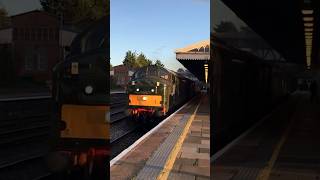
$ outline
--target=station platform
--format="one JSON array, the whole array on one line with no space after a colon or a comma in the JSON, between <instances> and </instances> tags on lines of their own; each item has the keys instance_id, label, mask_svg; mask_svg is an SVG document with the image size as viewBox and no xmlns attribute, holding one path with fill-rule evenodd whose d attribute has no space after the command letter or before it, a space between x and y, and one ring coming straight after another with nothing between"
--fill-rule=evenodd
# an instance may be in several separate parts
<instances>
[{"instance_id":1,"label":"station platform","mask_svg":"<svg viewBox=\"0 0 320 180\"><path fill-rule=\"evenodd\" d=\"M319 129L320 125L320 103L310 102L308 92L299 91L292 94L288 101L280 105L272 112L253 127L213 156L211 160L211 178L215 180L251 180L255 179L262 180L308 180L320 178L320 133Z\"/></svg>"},{"instance_id":2,"label":"station platform","mask_svg":"<svg viewBox=\"0 0 320 180\"><path fill-rule=\"evenodd\" d=\"M110 179L116 179L182 179L186 180L193 179L210 179L210 134L209 99L207 95L199 95L193 99L163 121L156 127L147 134L142 137L130 147L112 160L110 164Z\"/></svg>"}]
</instances>

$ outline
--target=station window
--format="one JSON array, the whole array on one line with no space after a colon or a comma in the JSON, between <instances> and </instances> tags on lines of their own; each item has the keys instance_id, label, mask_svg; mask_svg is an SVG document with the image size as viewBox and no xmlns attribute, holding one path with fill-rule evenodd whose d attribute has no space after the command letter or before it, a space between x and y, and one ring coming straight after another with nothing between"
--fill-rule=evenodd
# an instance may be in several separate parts
<instances>
[{"instance_id":1,"label":"station window","mask_svg":"<svg viewBox=\"0 0 320 180\"><path fill-rule=\"evenodd\" d=\"M48 66L48 62L47 59L43 54L39 53L38 56L37 60L38 62L37 61L38 66L38 70L42 71L46 71Z\"/></svg>"},{"instance_id":2,"label":"station window","mask_svg":"<svg viewBox=\"0 0 320 180\"><path fill-rule=\"evenodd\" d=\"M18 39L23 40L24 38L24 29L22 28L20 28L18 35L19 33L18 38Z\"/></svg>"},{"instance_id":3,"label":"station window","mask_svg":"<svg viewBox=\"0 0 320 180\"><path fill-rule=\"evenodd\" d=\"M36 28L32 28L31 30L30 28L30 40L35 40L35 34L36 36L35 29Z\"/></svg>"},{"instance_id":4,"label":"station window","mask_svg":"<svg viewBox=\"0 0 320 180\"><path fill-rule=\"evenodd\" d=\"M30 32L29 28L25 28L25 40L30 40Z\"/></svg>"},{"instance_id":5,"label":"station window","mask_svg":"<svg viewBox=\"0 0 320 180\"><path fill-rule=\"evenodd\" d=\"M43 40L49 40L48 35L48 29L47 28L43 28Z\"/></svg>"},{"instance_id":6,"label":"station window","mask_svg":"<svg viewBox=\"0 0 320 180\"><path fill-rule=\"evenodd\" d=\"M41 40L41 28L38 28L37 31L37 40Z\"/></svg>"},{"instance_id":7,"label":"station window","mask_svg":"<svg viewBox=\"0 0 320 180\"><path fill-rule=\"evenodd\" d=\"M34 70L34 60L32 56L31 55L27 55L25 58L25 69L26 71L30 71Z\"/></svg>"},{"instance_id":8,"label":"station window","mask_svg":"<svg viewBox=\"0 0 320 180\"><path fill-rule=\"evenodd\" d=\"M13 40L17 40L18 32L17 33L17 28L14 28L13 31Z\"/></svg>"},{"instance_id":9,"label":"station window","mask_svg":"<svg viewBox=\"0 0 320 180\"><path fill-rule=\"evenodd\" d=\"M51 27L49 30L49 40L54 40L55 39L54 36L54 31Z\"/></svg>"},{"instance_id":10,"label":"station window","mask_svg":"<svg viewBox=\"0 0 320 180\"><path fill-rule=\"evenodd\" d=\"M55 32L55 40L57 40L58 42L59 38L59 29L57 28Z\"/></svg>"}]
</instances>

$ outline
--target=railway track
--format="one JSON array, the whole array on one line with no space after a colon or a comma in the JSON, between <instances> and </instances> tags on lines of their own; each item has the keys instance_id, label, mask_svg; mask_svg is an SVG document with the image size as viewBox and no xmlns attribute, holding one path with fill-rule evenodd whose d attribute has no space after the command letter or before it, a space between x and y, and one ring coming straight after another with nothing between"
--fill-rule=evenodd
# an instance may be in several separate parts
<instances>
[{"instance_id":1,"label":"railway track","mask_svg":"<svg viewBox=\"0 0 320 180\"><path fill-rule=\"evenodd\" d=\"M51 146L50 141L53 137L52 130L53 121L51 121L51 100L49 96L37 97L24 98L22 97L9 99L0 99L0 169L1 179L32 179L43 176L49 173L44 167L44 158L50 150Z\"/></svg>"},{"instance_id":2,"label":"railway track","mask_svg":"<svg viewBox=\"0 0 320 180\"><path fill-rule=\"evenodd\" d=\"M131 122L128 118L124 118L124 119L116 121L115 123L111 124L110 130L111 134L110 138L110 142L113 143L117 141L128 134L135 130L140 126L133 122Z\"/></svg>"},{"instance_id":3,"label":"railway track","mask_svg":"<svg viewBox=\"0 0 320 180\"><path fill-rule=\"evenodd\" d=\"M128 99L127 94L121 93L113 93L111 96L111 100L110 117L111 121L109 122L112 124L118 121L120 121L128 117L127 116L125 113L125 112L127 109L127 105Z\"/></svg>"},{"instance_id":4,"label":"railway track","mask_svg":"<svg viewBox=\"0 0 320 180\"><path fill-rule=\"evenodd\" d=\"M115 93L117 94L112 94L111 99L111 109L110 116L111 122L110 120L111 125L110 130L111 133L110 138L111 143L113 143L118 140L120 139L132 131L134 124L133 124L128 121L128 116L124 113L127 109L127 94L119 93Z\"/></svg>"},{"instance_id":5,"label":"railway track","mask_svg":"<svg viewBox=\"0 0 320 180\"><path fill-rule=\"evenodd\" d=\"M127 148L147 132L151 129L158 124L158 122L154 123L151 123L147 125L143 124L137 124L136 122L130 121L124 111L127 110L127 102L128 102L126 94L118 94L111 96L111 113L110 111L111 117L110 136L111 150L112 148L111 155L111 159L118 155L120 153L125 149Z\"/></svg>"},{"instance_id":6,"label":"railway track","mask_svg":"<svg viewBox=\"0 0 320 180\"><path fill-rule=\"evenodd\" d=\"M110 124L111 122L110 131L110 140L112 151L111 157L113 157L123 150L126 146L127 147L130 142L128 139L134 139L135 133L139 127L140 126L136 124L130 121L129 122L128 115L124 114L127 109L127 101L128 103L127 97L128 99L127 94L121 93L116 93L111 95L111 101Z\"/></svg>"},{"instance_id":7,"label":"railway track","mask_svg":"<svg viewBox=\"0 0 320 180\"><path fill-rule=\"evenodd\" d=\"M110 119L111 119L110 133L111 153L111 159L115 157L125 149L127 148L137 140L151 129L157 125L161 121L155 121L149 124L137 124L136 122L130 121L124 111L127 110L127 94L122 94L113 94L111 97L111 115Z\"/></svg>"}]
</instances>

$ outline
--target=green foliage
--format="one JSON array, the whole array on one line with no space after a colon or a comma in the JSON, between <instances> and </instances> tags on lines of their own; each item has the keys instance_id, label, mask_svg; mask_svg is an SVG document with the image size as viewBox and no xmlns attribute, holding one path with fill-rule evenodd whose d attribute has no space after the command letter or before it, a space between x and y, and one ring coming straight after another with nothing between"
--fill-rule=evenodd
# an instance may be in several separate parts
<instances>
[{"instance_id":1,"label":"green foliage","mask_svg":"<svg viewBox=\"0 0 320 180\"><path fill-rule=\"evenodd\" d=\"M126 52L126 55L123 61L123 64L130 67L135 67L136 65L136 53L129 50L129 51Z\"/></svg>"},{"instance_id":2,"label":"green foliage","mask_svg":"<svg viewBox=\"0 0 320 180\"><path fill-rule=\"evenodd\" d=\"M8 15L8 11L7 13L6 9L2 8L0 8L0 28L2 28L10 25L10 17Z\"/></svg>"},{"instance_id":3,"label":"green foliage","mask_svg":"<svg viewBox=\"0 0 320 180\"><path fill-rule=\"evenodd\" d=\"M221 21L220 24L217 25L214 29L215 31L221 33L226 32L230 32L234 33L239 31L237 29L233 22L225 21Z\"/></svg>"},{"instance_id":4,"label":"green foliage","mask_svg":"<svg viewBox=\"0 0 320 180\"><path fill-rule=\"evenodd\" d=\"M43 10L49 13L56 15L60 17L62 13L64 22L66 22L74 24L80 24L84 22L88 22L99 19L104 16L109 15L109 5L108 0L40 0L40 4L42 5Z\"/></svg>"},{"instance_id":5,"label":"green foliage","mask_svg":"<svg viewBox=\"0 0 320 180\"><path fill-rule=\"evenodd\" d=\"M11 79L13 78L13 74L14 70L13 71L12 57L11 50L9 46L7 45L2 45L4 46L0 47L0 81L3 82L7 82Z\"/></svg>"},{"instance_id":6,"label":"green foliage","mask_svg":"<svg viewBox=\"0 0 320 180\"><path fill-rule=\"evenodd\" d=\"M142 67L147 66L152 64L152 61L146 58L146 56L142 53L141 53L137 56L136 61L136 67Z\"/></svg>"},{"instance_id":7,"label":"green foliage","mask_svg":"<svg viewBox=\"0 0 320 180\"><path fill-rule=\"evenodd\" d=\"M126 55L123 61L123 64L132 68L135 68L147 66L152 64L152 61L146 58L146 57L142 52L139 54L135 53L137 52L128 51L127 50Z\"/></svg>"},{"instance_id":8,"label":"green foliage","mask_svg":"<svg viewBox=\"0 0 320 180\"><path fill-rule=\"evenodd\" d=\"M177 72L182 73L186 72L183 70L185 69L180 68L177 70Z\"/></svg>"},{"instance_id":9,"label":"green foliage","mask_svg":"<svg viewBox=\"0 0 320 180\"><path fill-rule=\"evenodd\" d=\"M153 64L159 67L164 67L164 63L163 65L162 62L160 60L156 60L155 64Z\"/></svg>"}]
</instances>

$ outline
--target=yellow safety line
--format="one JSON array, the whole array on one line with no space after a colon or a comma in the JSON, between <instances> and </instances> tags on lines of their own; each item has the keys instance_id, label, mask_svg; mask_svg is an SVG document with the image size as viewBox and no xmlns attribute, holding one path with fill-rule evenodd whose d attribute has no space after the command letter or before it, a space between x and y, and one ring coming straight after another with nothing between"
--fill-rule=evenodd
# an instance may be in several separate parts
<instances>
[{"instance_id":1,"label":"yellow safety line","mask_svg":"<svg viewBox=\"0 0 320 180\"><path fill-rule=\"evenodd\" d=\"M157 178L157 180L167 180L168 177L170 172L172 169L177 156L179 152L186 137L188 131L191 125L191 124L195 117L195 115L201 103L201 101L200 101L195 110L189 119L181 135L178 139L176 144L168 157L163 169L160 173Z\"/></svg>"},{"instance_id":2,"label":"yellow safety line","mask_svg":"<svg viewBox=\"0 0 320 180\"><path fill-rule=\"evenodd\" d=\"M258 175L256 180L268 180L270 176L272 170L276 160L277 160L278 157L281 149L283 145L286 140L291 128L293 119L291 119L290 123L286 130L283 134L274 151L273 152L273 153L270 160L269 159L268 164L263 170L262 169Z\"/></svg>"}]
</instances>

